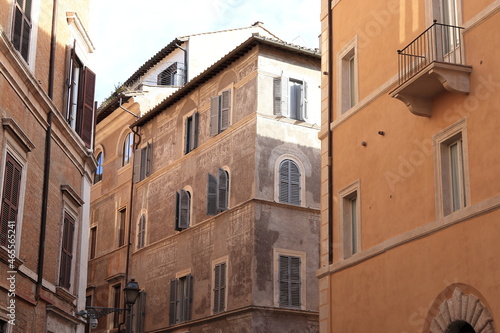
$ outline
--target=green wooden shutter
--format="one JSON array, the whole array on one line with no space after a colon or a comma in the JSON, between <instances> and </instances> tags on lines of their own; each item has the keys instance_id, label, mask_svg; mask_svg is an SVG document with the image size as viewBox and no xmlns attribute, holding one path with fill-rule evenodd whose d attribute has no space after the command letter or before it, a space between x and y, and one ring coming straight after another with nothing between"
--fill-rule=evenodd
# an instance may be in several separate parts
<instances>
[{"instance_id":1,"label":"green wooden shutter","mask_svg":"<svg viewBox=\"0 0 500 333\"><path fill-rule=\"evenodd\" d=\"M177 298L178 280L174 279L170 281L170 289L169 316L169 323L170 325L174 325L177 321L177 302L178 302Z\"/></svg>"},{"instance_id":2,"label":"green wooden shutter","mask_svg":"<svg viewBox=\"0 0 500 333\"><path fill-rule=\"evenodd\" d=\"M226 90L222 92L221 100L220 113L220 131L224 131L225 130L229 127L230 121L231 98L231 92L230 90Z\"/></svg>"},{"instance_id":3,"label":"green wooden shutter","mask_svg":"<svg viewBox=\"0 0 500 333\"><path fill-rule=\"evenodd\" d=\"M219 96L217 96L211 98L210 113L210 135L213 136L217 135L219 132Z\"/></svg>"},{"instance_id":4,"label":"green wooden shutter","mask_svg":"<svg viewBox=\"0 0 500 333\"><path fill-rule=\"evenodd\" d=\"M9 222L14 222L13 228L15 228L17 223L17 217L19 204L20 190L22 168L19 163L18 164L8 152L6 156L2 204L1 211L1 222L0 245L7 245L7 238L9 227Z\"/></svg>"},{"instance_id":5,"label":"green wooden shutter","mask_svg":"<svg viewBox=\"0 0 500 333\"><path fill-rule=\"evenodd\" d=\"M217 181L216 177L210 174L208 174L207 193L207 215L216 215L217 213Z\"/></svg>"},{"instance_id":6,"label":"green wooden shutter","mask_svg":"<svg viewBox=\"0 0 500 333\"><path fill-rule=\"evenodd\" d=\"M224 211L227 209L228 199L228 173L224 170L220 168L218 170L218 190L217 207L218 211Z\"/></svg>"}]
</instances>

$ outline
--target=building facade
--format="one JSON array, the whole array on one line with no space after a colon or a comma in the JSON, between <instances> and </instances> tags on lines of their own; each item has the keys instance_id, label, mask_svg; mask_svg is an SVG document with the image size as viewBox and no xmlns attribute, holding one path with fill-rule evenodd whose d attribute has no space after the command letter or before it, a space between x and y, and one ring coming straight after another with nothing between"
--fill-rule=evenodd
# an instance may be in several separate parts
<instances>
[{"instance_id":1,"label":"building facade","mask_svg":"<svg viewBox=\"0 0 500 333\"><path fill-rule=\"evenodd\" d=\"M0 192L1 204L0 261L0 332L84 332L85 319L76 314L85 308L89 219L91 179L95 166L92 149L94 124L94 91L95 75L89 67L94 48L87 32L89 23L89 1L5 0L0 5L0 119L2 126L0 133Z\"/></svg>"},{"instance_id":2,"label":"building facade","mask_svg":"<svg viewBox=\"0 0 500 333\"><path fill-rule=\"evenodd\" d=\"M320 332L497 332L500 313L498 281L500 270L497 263L500 204L499 170L500 149L495 143L500 120L496 113L499 101L500 78L496 53L500 45L500 3L496 1L423 0L413 1L322 1L322 123L320 137L322 142L321 257L318 273L320 294Z\"/></svg>"},{"instance_id":3,"label":"building facade","mask_svg":"<svg viewBox=\"0 0 500 333\"><path fill-rule=\"evenodd\" d=\"M123 307L121 289L133 277L143 290L128 316L117 314L100 319L96 332L118 331L128 325L132 332L254 332L283 331L318 332L317 283L315 272L318 265L319 209L319 151L319 53L262 36L248 34L231 50L221 54L206 71L196 74L190 62L197 58L191 45L178 45L189 50L187 84L177 87L174 75L162 75L177 66L167 58L174 55L165 48L152 63L146 63L139 71L142 83L125 83L134 88L118 95L99 110L96 137L96 154L103 153L102 173L92 188L92 214L88 294L93 306ZM158 89L171 89L166 98L154 103L147 101L148 96L154 98ZM149 77L157 80L154 88L143 84Z\"/></svg>"}]
</instances>

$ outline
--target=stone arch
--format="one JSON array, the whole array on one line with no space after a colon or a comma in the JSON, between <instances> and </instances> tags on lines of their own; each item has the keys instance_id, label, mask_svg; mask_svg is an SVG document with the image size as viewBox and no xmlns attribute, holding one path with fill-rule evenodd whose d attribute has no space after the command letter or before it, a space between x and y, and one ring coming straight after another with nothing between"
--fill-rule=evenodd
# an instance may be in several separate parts
<instances>
[{"instance_id":1,"label":"stone arch","mask_svg":"<svg viewBox=\"0 0 500 333\"><path fill-rule=\"evenodd\" d=\"M466 328L470 326L476 333L495 333L493 323L493 319L489 310L478 297L471 293L466 295L460 288L455 287L451 296L443 301L438 308L438 313L435 315L430 324L430 333L456 333L467 332Z\"/></svg>"}]
</instances>

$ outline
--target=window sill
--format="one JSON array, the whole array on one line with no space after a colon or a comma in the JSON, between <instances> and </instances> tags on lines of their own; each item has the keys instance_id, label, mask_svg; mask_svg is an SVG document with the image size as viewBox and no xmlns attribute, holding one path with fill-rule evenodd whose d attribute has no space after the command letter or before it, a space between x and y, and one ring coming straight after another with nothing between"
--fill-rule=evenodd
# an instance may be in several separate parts
<instances>
[{"instance_id":1,"label":"window sill","mask_svg":"<svg viewBox=\"0 0 500 333\"><path fill-rule=\"evenodd\" d=\"M3 246L1 246L0 249L0 262L2 262L8 265L13 264L14 266L15 267L10 269L18 269L23 263L23 261L17 257L17 254L15 257L13 263L10 261L9 260L9 253L7 249Z\"/></svg>"},{"instance_id":2,"label":"window sill","mask_svg":"<svg viewBox=\"0 0 500 333\"><path fill-rule=\"evenodd\" d=\"M76 301L77 297L69 292L64 288L59 286L56 286L56 295L62 299L70 303L74 303Z\"/></svg>"}]
</instances>

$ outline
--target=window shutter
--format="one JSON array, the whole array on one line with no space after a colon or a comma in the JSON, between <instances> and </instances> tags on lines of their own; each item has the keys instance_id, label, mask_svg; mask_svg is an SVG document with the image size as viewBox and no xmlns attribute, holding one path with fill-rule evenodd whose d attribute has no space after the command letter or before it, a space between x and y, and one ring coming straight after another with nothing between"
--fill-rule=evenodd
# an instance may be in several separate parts
<instances>
[{"instance_id":1,"label":"window shutter","mask_svg":"<svg viewBox=\"0 0 500 333\"><path fill-rule=\"evenodd\" d=\"M150 175L152 166L152 143L148 143L146 149L146 160L145 171L145 175L146 177Z\"/></svg>"},{"instance_id":2,"label":"window shutter","mask_svg":"<svg viewBox=\"0 0 500 333\"><path fill-rule=\"evenodd\" d=\"M142 151L141 149L137 149L134 153L134 174L133 176L135 184L141 180L141 159L142 161L141 155Z\"/></svg>"},{"instance_id":3,"label":"window shutter","mask_svg":"<svg viewBox=\"0 0 500 333\"><path fill-rule=\"evenodd\" d=\"M176 323L176 316L177 298L178 280L174 279L170 281L170 292L169 313L169 321L170 325L172 325Z\"/></svg>"},{"instance_id":4,"label":"window shutter","mask_svg":"<svg viewBox=\"0 0 500 333\"><path fill-rule=\"evenodd\" d=\"M300 171L297 165L297 164L292 161L289 161L290 175L289 174L290 180L289 179L290 192L289 203L297 205L300 205L301 201L300 200Z\"/></svg>"},{"instance_id":5,"label":"window shutter","mask_svg":"<svg viewBox=\"0 0 500 333\"><path fill-rule=\"evenodd\" d=\"M301 287L300 266L300 257L289 257L290 263L290 307L300 307L300 291Z\"/></svg>"},{"instance_id":6,"label":"window shutter","mask_svg":"<svg viewBox=\"0 0 500 333\"><path fill-rule=\"evenodd\" d=\"M191 117L187 117L185 120L184 129L184 154L186 154L190 152L192 143L191 140L192 132L191 134L192 128L192 119Z\"/></svg>"},{"instance_id":7,"label":"window shutter","mask_svg":"<svg viewBox=\"0 0 500 333\"><path fill-rule=\"evenodd\" d=\"M207 215L216 215L217 213L217 180L213 175L209 174L208 174L207 195Z\"/></svg>"},{"instance_id":8,"label":"window shutter","mask_svg":"<svg viewBox=\"0 0 500 333\"><path fill-rule=\"evenodd\" d=\"M273 81L273 94L274 100L273 107L274 115L278 116L282 116L281 101L281 93L282 95L281 86L281 79L280 77L278 78L274 78Z\"/></svg>"},{"instance_id":9,"label":"window shutter","mask_svg":"<svg viewBox=\"0 0 500 333\"><path fill-rule=\"evenodd\" d=\"M61 252L60 272L59 281L59 285L65 288L69 288L71 285L71 269L73 245L74 224L75 222L69 215L65 213L63 224L63 232Z\"/></svg>"},{"instance_id":10,"label":"window shutter","mask_svg":"<svg viewBox=\"0 0 500 333\"><path fill-rule=\"evenodd\" d=\"M192 149L198 148L199 125L198 127L199 120L199 116L198 112L195 112L192 117L193 117L192 124L192 129L191 129L193 137L192 140Z\"/></svg>"},{"instance_id":11,"label":"window shutter","mask_svg":"<svg viewBox=\"0 0 500 333\"><path fill-rule=\"evenodd\" d=\"M193 278L191 274L186 275L186 291L185 298L183 302L184 309L183 310L184 317L183 319L187 321L191 319L191 308L192 296Z\"/></svg>"},{"instance_id":12,"label":"window shutter","mask_svg":"<svg viewBox=\"0 0 500 333\"><path fill-rule=\"evenodd\" d=\"M286 160L281 163L279 170L279 201L283 203L289 203L289 166L290 160Z\"/></svg>"},{"instance_id":13,"label":"window shutter","mask_svg":"<svg viewBox=\"0 0 500 333\"><path fill-rule=\"evenodd\" d=\"M221 107L220 131L226 130L229 126L230 122L230 118L231 96L231 92L230 90L226 90L222 92L221 101Z\"/></svg>"},{"instance_id":14,"label":"window shutter","mask_svg":"<svg viewBox=\"0 0 500 333\"><path fill-rule=\"evenodd\" d=\"M227 209L228 195L228 175L226 171L220 168L218 170L218 198L217 202L218 204L218 208L217 206L218 211L224 211Z\"/></svg>"},{"instance_id":15,"label":"window shutter","mask_svg":"<svg viewBox=\"0 0 500 333\"><path fill-rule=\"evenodd\" d=\"M302 120L307 121L308 119L307 106L308 102L307 98L307 82L304 80L303 79L301 98L301 105L300 116Z\"/></svg>"},{"instance_id":16,"label":"window shutter","mask_svg":"<svg viewBox=\"0 0 500 333\"><path fill-rule=\"evenodd\" d=\"M280 307L289 307L288 291L289 271L289 262L287 256L279 256L279 303Z\"/></svg>"},{"instance_id":17,"label":"window shutter","mask_svg":"<svg viewBox=\"0 0 500 333\"><path fill-rule=\"evenodd\" d=\"M139 294L139 299L137 303L137 308L136 323L135 327L136 331L134 332L138 333L142 333L144 330L144 320L145 314L146 296L146 292L142 290Z\"/></svg>"},{"instance_id":18,"label":"window shutter","mask_svg":"<svg viewBox=\"0 0 500 333\"><path fill-rule=\"evenodd\" d=\"M90 148L92 139L92 133L94 125L94 96L96 76L89 68L85 67L83 74L83 83L82 94L81 113L80 136L88 148Z\"/></svg>"},{"instance_id":19,"label":"window shutter","mask_svg":"<svg viewBox=\"0 0 500 333\"><path fill-rule=\"evenodd\" d=\"M219 132L219 96L217 96L211 98L210 115L210 135L213 136L217 135Z\"/></svg>"},{"instance_id":20,"label":"window shutter","mask_svg":"<svg viewBox=\"0 0 500 333\"><path fill-rule=\"evenodd\" d=\"M139 249L145 246L145 230L146 218L144 214L142 214L139 221L137 237L137 248Z\"/></svg>"},{"instance_id":21,"label":"window shutter","mask_svg":"<svg viewBox=\"0 0 500 333\"><path fill-rule=\"evenodd\" d=\"M226 263L221 263L220 266L220 276L219 291L220 289L219 296L219 312L221 312L225 310L225 301L226 281Z\"/></svg>"},{"instance_id":22,"label":"window shutter","mask_svg":"<svg viewBox=\"0 0 500 333\"><path fill-rule=\"evenodd\" d=\"M190 209L190 193L184 190L182 188L179 193L178 191L176 201L177 201L176 224L176 230L181 230L185 229L189 227Z\"/></svg>"},{"instance_id":23,"label":"window shutter","mask_svg":"<svg viewBox=\"0 0 500 333\"><path fill-rule=\"evenodd\" d=\"M17 222L17 217L19 202L20 191L21 175L22 169L19 163L17 163L7 152L6 157L3 194L1 213L1 222L0 245L6 245L9 226L8 222L12 221Z\"/></svg>"},{"instance_id":24,"label":"window shutter","mask_svg":"<svg viewBox=\"0 0 500 333\"><path fill-rule=\"evenodd\" d=\"M220 299L220 265L216 265L214 268L214 291L213 289L214 295L214 301L213 312L217 314L220 310L220 303L219 305Z\"/></svg>"},{"instance_id":25,"label":"window shutter","mask_svg":"<svg viewBox=\"0 0 500 333\"><path fill-rule=\"evenodd\" d=\"M180 204L180 193L178 192L176 192L176 198L175 211L176 209L175 218L175 224L174 229L178 231L182 230L180 227L180 208L179 210Z\"/></svg>"},{"instance_id":26,"label":"window shutter","mask_svg":"<svg viewBox=\"0 0 500 333\"><path fill-rule=\"evenodd\" d=\"M141 149L141 153L140 170L140 180L142 180L146 177L147 169L147 165L148 155L147 157L148 151L148 147L146 146Z\"/></svg>"}]
</instances>

